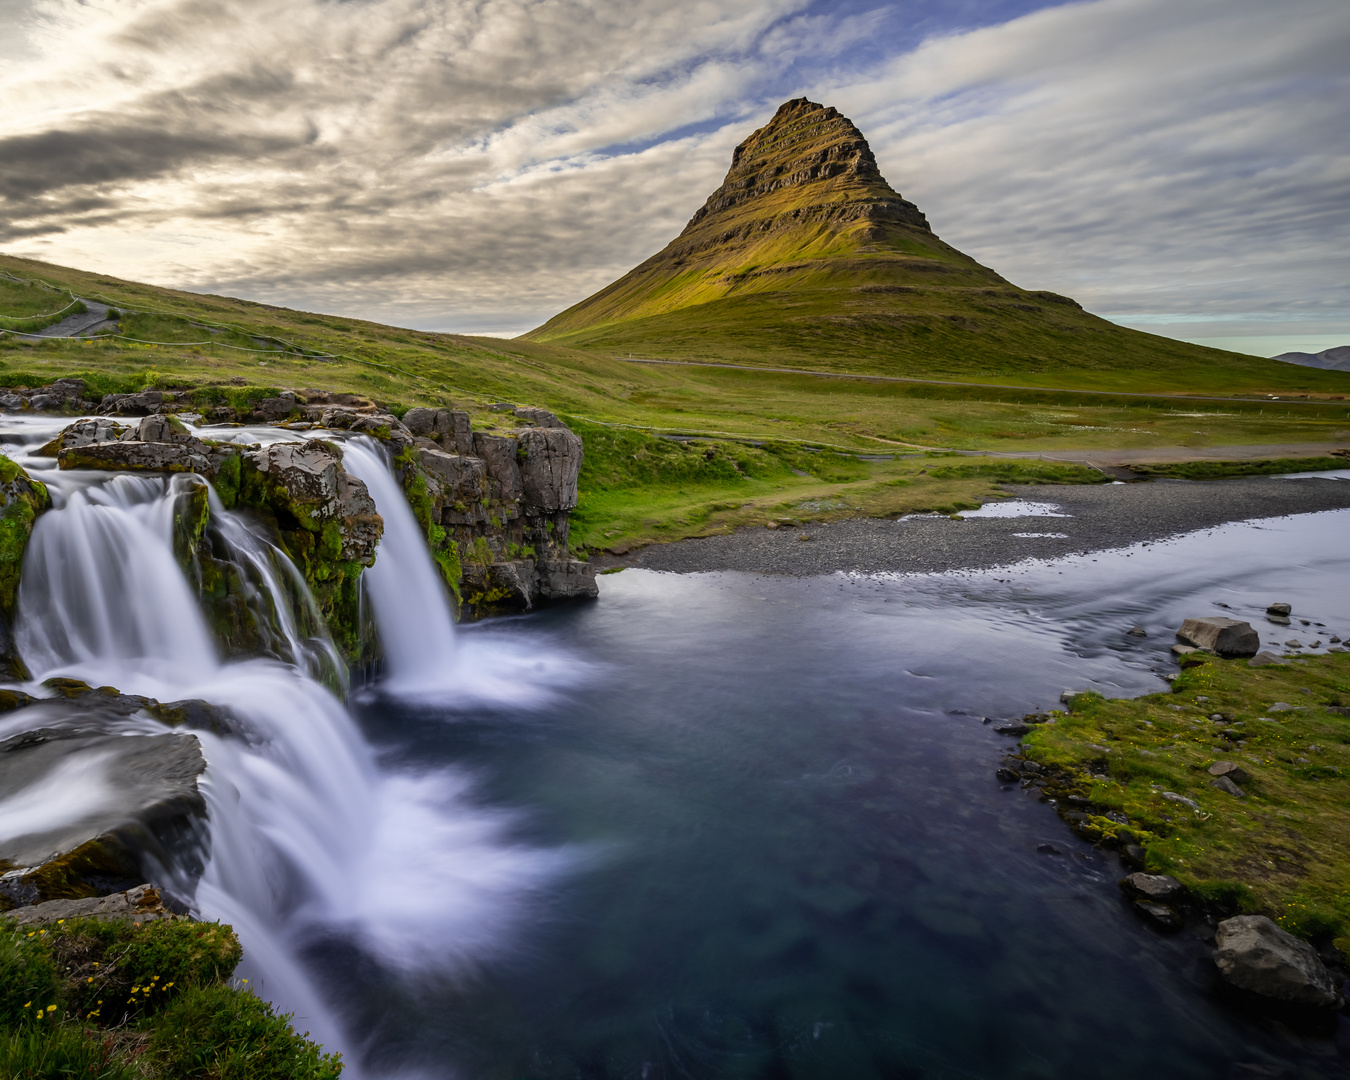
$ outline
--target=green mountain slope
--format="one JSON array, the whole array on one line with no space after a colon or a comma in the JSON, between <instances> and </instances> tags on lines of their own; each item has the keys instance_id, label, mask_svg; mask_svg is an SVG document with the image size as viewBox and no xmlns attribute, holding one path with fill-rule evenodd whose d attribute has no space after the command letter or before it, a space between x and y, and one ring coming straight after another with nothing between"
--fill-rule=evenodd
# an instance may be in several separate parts
<instances>
[{"instance_id":1,"label":"green mountain slope","mask_svg":"<svg viewBox=\"0 0 1350 1080\"><path fill-rule=\"evenodd\" d=\"M882 176L867 142L855 126L835 110L799 98L782 105L771 121L736 148L727 178L672 243L612 284L523 336L527 339L621 356L720 361L902 376L952 377L1039 384L1208 389L1260 384L1273 362L1183 343L1121 327L1086 312L1071 298L1017 287L935 236L919 209L896 193Z\"/></svg>"}]
</instances>

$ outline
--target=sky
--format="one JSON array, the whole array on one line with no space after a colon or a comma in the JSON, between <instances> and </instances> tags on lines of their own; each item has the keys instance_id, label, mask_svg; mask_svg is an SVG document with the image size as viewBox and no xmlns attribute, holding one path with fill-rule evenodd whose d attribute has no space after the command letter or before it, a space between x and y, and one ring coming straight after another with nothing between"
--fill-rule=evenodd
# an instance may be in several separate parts
<instances>
[{"instance_id":1,"label":"sky","mask_svg":"<svg viewBox=\"0 0 1350 1080\"><path fill-rule=\"evenodd\" d=\"M1350 344L1350 2L1346 0L897 0L265 0L0 0L0 250L142 281L425 329L517 335L590 294L669 242L724 177L733 147L787 99L803 95L838 108L864 131L889 182L924 211L937 234L1024 288L1055 290L1124 325L1262 355Z\"/></svg>"}]
</instances>

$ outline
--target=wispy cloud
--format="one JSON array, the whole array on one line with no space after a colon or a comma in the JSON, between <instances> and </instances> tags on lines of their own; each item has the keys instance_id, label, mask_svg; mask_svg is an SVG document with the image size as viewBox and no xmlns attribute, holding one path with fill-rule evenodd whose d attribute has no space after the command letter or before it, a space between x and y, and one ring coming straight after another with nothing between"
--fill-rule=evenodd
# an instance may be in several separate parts
<instances>
[{"instance_id":1,"label":"wispy cloud","mask_svg":"<svg viewBox=\"0 0 1350 1080\"><path fill-rule=\"evenodd\" d=\"M973 29L946 25L922 43L897 31L905 20L930 27L934 5L813 6L806 0L551 0L43 0L24 11L27 54L0 58L0 244L5 250L165 283L428 327L517 332L604 285L673 237L726 170L731 147L786 97L804 92L850 113L872 140L887 176L926 211L940 234L1017 282L1072 294L1110 314L1316 312L1349 321L1344 255L1350 235L1350 158L1340 132L1350 14L1342 0L1103 0L1052 7Z\"/></svg>"}]
</instances>

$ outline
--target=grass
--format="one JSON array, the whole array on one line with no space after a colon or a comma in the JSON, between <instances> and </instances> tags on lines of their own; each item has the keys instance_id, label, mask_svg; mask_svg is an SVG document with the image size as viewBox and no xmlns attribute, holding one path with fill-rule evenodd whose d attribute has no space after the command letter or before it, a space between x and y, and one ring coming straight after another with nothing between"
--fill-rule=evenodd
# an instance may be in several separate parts
<instances>
[{"instance_id":1,"label":"grass","mask_svg":"<svg viewBox=\"0 0 1350 1080\"><path fill-rule=\"evenodd\" d=\"M1350 715L1328 711L1350 705L1350 654L1298 656L1285 665L1253 668L1247 662L1194 653L1169 692L1128 700L1109 700L1090 692L1075 696L1053 724L1036 724L1023 742L1025 758L1051 770L1045 788L1069 811L1075 798L1083 815L1078 831L1109 846L1135 841L1145 849L1147 871L1174 875L1219 914L1264 913L1298 936L1333 945L1350 956L1350 852L1346 845L1346 806L1350 804ZM1214 788L1208 768L1219 761L1234 761L1248 776L1240 781L1245 799ZM1282 701L1297 708L1272 711L1271 706ZM1168 799L1168 792L1194 804Z\"/></svg>"},{"instance_id":2,"label":"grass","mask_svg":"<svg viewBox=\"0 0 1350 1080\"><path fill-rule=\"evenodd\" d=\"M1273 475L1288 473L1337 470L1350 467L1350 455L1342 456L1322 456L1306 458L1279 458L1242 461L1206 461L1154 464L1148 463L1129 465L1131 471L1150 478L1160 477L1193 480L1208 480L1235 477Z\"/></svg>"},{"instance_id":3,"label":"grass","mask_svg":"<svg viewBox=\"0 0 1350 1080\"><path fill-rule=\"evenodd\" d=\"M0 386L36 386L73 373L86 378L94 395L151 388L189 392L197 404L241 402L289 385L364 394L399 412L416 404L467 408L477 429L511 424L487 406L504 401L542 405L566 417L587 441L587 458L573 540L589 549L702 533L787 516L956 510L999 495L992 473L936 476L925 459L905 455L958 450L1035 452L1183 446L1191 456L1213 445L1350 442L1350 404L1321 383L1350 392L1350 374L1256 362L1264 379L1239 384L1251 393L1240 401L1202 401L1179 393L1174 373L1133 374L1123 389L1175 396L1135 399L1120 393L1077 393L1092 380L1082 371L1065 373L1061 388L964 387L710 367L642 365L545 343L428 333L149 286L0 255L0 269L116 306L131 336L179 343L155 347L119 340L30 342L0 335ZM1028 482L1036 463L1023 461L1003 482ZM843 463L840 455L894 456L894 460ZM662 435L692 436L682 448ZM698 464L711 450L716 469Z\"/></svg>"},{"instance_id":4,"label":"grass","mask_svg":"<svg viewBox=\"0 0 1350 1080\"><path fill-rule=\"evenodd\" d=\"M238 940L227 925L176 920L138 923L127 920L75 919L44 927L18 928L12 920L0 920L0 1077L37 1080L69 1076L106 1080L178 1080L189 1077L216 1080L332 1080L340 1074L341 1062L289 1027L289 1017L278 1014L231 974L242 956Z\"/></svg>"}]
</instances>

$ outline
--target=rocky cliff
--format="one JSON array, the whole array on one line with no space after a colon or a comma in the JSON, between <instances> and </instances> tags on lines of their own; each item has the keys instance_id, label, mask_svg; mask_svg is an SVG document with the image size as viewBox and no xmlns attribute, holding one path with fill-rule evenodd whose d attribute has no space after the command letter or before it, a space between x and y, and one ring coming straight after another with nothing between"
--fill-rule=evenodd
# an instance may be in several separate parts
<instances>
[{"instance_id":1,"label":"rocky cliff","mask_svg":"<svg viewBox=\"0 0 1350 1080\"><path fill-rule=\"evenodd\" d=\"M340 432L368 435L384 445L447 586L465 617L529 609L542 602L597 595L593 572L568 553L568 513L576 506L582 440L545 409L516 409L508 429L473 432L466 412L448 409L412 408L402 420L365 399L308 391L285 391L254 403L252 418L295 430L335 432L335 439L309 437L265 445L232 443L194 435L170 410L184 406L163 394L108 395L100 404L101 415L72 422L38 452L57 458L59 468L154 472L182 476L175 539L185 569L199 588L216 637L229 655L276 654L290 661L270 613L213 526L207 487L192 476L210 481L225 509L246 511L286 553L303 576L331 636L348 662L362 663L376 656L378 645L361 615L360 574L375 561L384 524L364 483L344 468ZM14 519L24 542L47 493L14 466ZM23 544L15 542L14 581ZM113 418L121 415L142 416L133 424Z\"/></svg>"}]
</instances>

